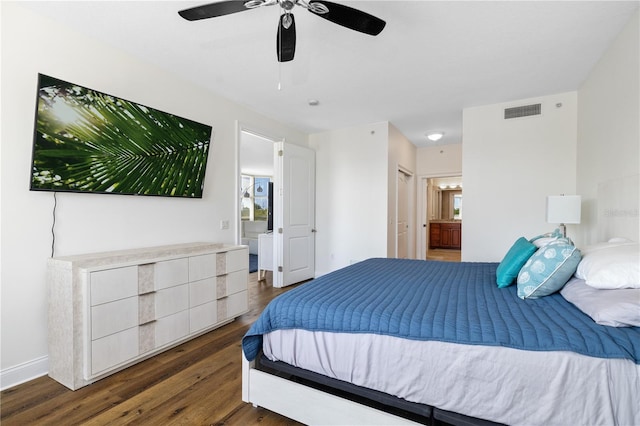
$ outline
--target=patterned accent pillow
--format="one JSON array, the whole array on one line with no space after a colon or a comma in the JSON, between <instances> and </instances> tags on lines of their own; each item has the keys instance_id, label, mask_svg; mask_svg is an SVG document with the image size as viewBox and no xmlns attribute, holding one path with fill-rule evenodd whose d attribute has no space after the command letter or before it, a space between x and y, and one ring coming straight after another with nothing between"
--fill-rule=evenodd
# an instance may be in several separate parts
<instances>
[{"instance_id":1,"label":"patterned accent pillow","mask_svg":"<svg viewBox=\"0 0 640 426\"><path fill-rule=\"evenodd\" d=\"M549 295L561 289L572 276L576 270L581 258L581 253L567 238L560 238L540 248L536 252L525 264L520 271L517 278L517 295L522 299L530 298L533 299Z\"/></svg>"},{"instance_id":2,"label":"patterned accent pillow","mask_svg":"<svg viewBox=\"0 0 640 426\"><path fill-rule=\"evenodd\" d=\"M553 232L551 232L537 236L528 241L533 244L538 248L542 247L553 241L557 240L558 238L562 238L562 235L557 227Z\"/></svg>"}]
</instances>

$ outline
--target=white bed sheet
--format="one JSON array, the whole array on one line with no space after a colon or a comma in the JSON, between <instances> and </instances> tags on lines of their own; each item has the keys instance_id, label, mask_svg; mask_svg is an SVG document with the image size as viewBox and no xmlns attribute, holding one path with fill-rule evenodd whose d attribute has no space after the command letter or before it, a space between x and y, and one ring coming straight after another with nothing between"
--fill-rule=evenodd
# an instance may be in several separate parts
<instances>
[{"instance_id":1,"label":"white bed sheet","mask_svg":"<svg viewBox=\"0 0 640 426\"><path fill-rule=\"evenodd\" d=\"M381 335L317 332L296 329L275 331L264 336L263 351L270 360L276 360L361 386L385 392L408 400L475 417L513 425L640 425L640 366L628 360L593 358L570 352L534 352L501 347L472 346L432 341L415 341Z\"/></svg>"}]
</instances>

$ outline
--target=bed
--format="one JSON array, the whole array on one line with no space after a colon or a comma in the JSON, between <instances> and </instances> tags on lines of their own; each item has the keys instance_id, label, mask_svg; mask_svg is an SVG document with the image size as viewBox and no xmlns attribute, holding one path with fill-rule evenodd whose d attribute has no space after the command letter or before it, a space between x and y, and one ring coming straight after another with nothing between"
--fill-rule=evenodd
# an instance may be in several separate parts
<instances>
[{"instance_id":1,"label":"bed","mask_svg":"<svg viewBox=\"0 0 640 426\"><path fill-rule=\"evenodd\" d=\"M612 424L629 425L640 423L640 328L601 326L558 292L538 299L521 299L515 286L500 288L496 286L497 263L455 263L400 259L369 259L323 276L278 297L271 302L243 339L243 400L308 424L406 424L442 422L457 424Z\"/></svg>"}]
</instances>

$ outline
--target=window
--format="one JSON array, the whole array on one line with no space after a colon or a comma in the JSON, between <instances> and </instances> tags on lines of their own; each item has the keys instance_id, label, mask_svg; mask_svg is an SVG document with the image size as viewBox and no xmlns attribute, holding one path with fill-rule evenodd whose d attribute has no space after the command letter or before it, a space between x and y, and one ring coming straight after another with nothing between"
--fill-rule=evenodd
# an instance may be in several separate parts
<instances>
[{"instance_id":1,"label":"window","mask_svg":"<svg viewBox=\"0 0 640 426\"><path fill-rule=\"evenodd\" d=\"M268 217L268 209L269 187L270 177L258 177L246 175L242 175L242 200L241 219L244 221L267 221Z\"/></svg>"},{"instance_id":2,"label":"window","mask_svg":"<svg viewBox=\"0 0 640 426\"><path fill-rule=\"evenodd\" d=\"M462 195L460 194L455 194L453 200L453 218L456 220L462 220Z\"/></svg>"}]
</instances>

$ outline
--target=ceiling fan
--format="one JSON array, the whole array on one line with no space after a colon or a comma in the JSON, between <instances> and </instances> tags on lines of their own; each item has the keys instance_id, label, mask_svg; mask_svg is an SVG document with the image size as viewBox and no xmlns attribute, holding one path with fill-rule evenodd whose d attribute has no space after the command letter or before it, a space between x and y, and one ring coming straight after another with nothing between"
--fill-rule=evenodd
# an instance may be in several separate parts
<instances>
[{"instance_id":1,"label":"ceiling fan","mask_svg":"<svg viewBox=\"0 0 640 426\"><path fill-rule=\"evenodd\" d=\"M365 12L343 5L323 0L314 0L310 1L302 0L229 0L220 1L179 11L179 15L185 19L192 21L222 16L265 6L279 5L284 11L279 20L276 44L277 57L279 62L285 62L293 60L295 52L296 38L295 21L292 11L295 6L299 6L320 17L350 29L374 36L379 34L385 26L386 22Z\"/></svg>"}]
</instances>

